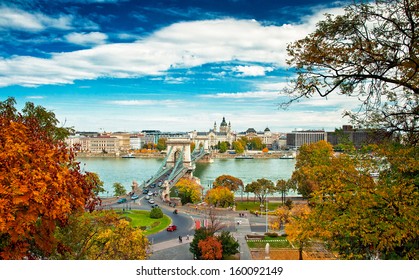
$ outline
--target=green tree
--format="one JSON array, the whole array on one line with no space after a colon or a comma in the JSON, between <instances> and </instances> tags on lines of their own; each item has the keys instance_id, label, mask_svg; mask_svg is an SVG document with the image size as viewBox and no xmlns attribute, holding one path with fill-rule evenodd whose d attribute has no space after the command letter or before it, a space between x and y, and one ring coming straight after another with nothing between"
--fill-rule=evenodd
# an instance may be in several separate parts
<instances>
[{"instance_id":1,"label":"green tree","mask_svg":"<svg viewBox=\"0 0 419 280\"><path fill-rule=\"evenodd\" d=\"M245 192L252 193L256 196L261 204L264 203L268 195L274 193L276 190L274 183L270 180L263 178L261 178L246 185L245 190Z\"/></svg>"},{"instance_id":2,"label":"green tree","mask_svg":"<svg viewBox=\"0 0 419 280\"><path fill-rule=\"evenodd\" d=\"M243 146L242 142L238 141L234 141L232 144L233 148L237 154L241 154L245 151L245 147Z\"/></svg>"},{"instance_id":3,"label":"green tree","mask_svg":"<svg viewBox=\"0 0 419 280\"><path fill-rule=\"evenodd\" d=\"M291 180L285 180L281 179L277 181L276 186L277 190L281 193L281 202L284 206L286 198L286 194L292 187Z\"/></svg>"},{"instance_id":4,"label":"green tree","mask_svg":"<svg viewBox=\"0 0 419 280\"><path fill-rule=\"evenodd\" d=\"M234 238L230 232L226 231L222 231L220 235L217 238L220 242L222 246L222 259L227 259L228 257L236 254L239 253L239 246L240 248L238 241Z\"/></svg>"},{"instance_id":5,"label":"green tree","mask_svg":"<svg viewBox=\"0 0 419 280\"><path fill-rule=\"evenodd\" d=\"M159 138L158 142L156 147L158 151L162 151L167 149L167 143L166 145L167 139L165 138Z\"/></svg>"},{"instance_id":6,"label":"green tree","mask_svg":"<svg viewBox=\"0 0 419 280\"><path fill-rule=\"evenodd\" d=\"M343 15L333 16L328 14L325 20L318 22L316 30L305 38L288 45L288 53L290 58L287 62L296 72L296 77L292 82L292 86L286 90L292 97L291 102L302 97L310 97L316 94L325 97L333 93L341 94L359 99L362 110L347 113L356 123L361 124L365 127L383 127L394 135L401 135L406 143L416 145L419 140L419 108L418 104L419 96L419 61L418 57L419 49L419 23L418 4L417 0L379 0L375 1L358 1L346 7Z\"/></svg>"},{"instance_id":7,"label":"green tree","mask_svg":"<svg viewBox=\"0 0 419 280\"><path fill-rule=\"evenodd\" d=\"M88 184L95 186L96 186L93 191L93 192L95 195L99 195L101 193L105 192L105 189L103 188L104 182L100 180L99 176L95 173L91 172L87 172L84 174L86 174L85 178L86 178Z\"/></svg>"},{"instance_id":8,"label":"green tree","mask_svg":"<svg viewBox=\"0 0 419 280\"><path fill-rule=\"evenodd\" d=\"M122 196L126 195L127 192L125 188L121 183L117 182L116 181L113 185L114 192L114 196Z\"/></svg>"},{"instance_id":9,"label":"green tree","mask_svg":"<svg viewBox=\"0 0 419 280\"><path fill-rule=\"evenodd\" d=\"M251 149L254 150L262 150L266 145L263 144L261 139L259 137L255 137L250 140Z\"/></svg>"},{"instance_id":10,"label":"green tree","mask_svg":"<svg viewBox=\"0 0 419 280\"><path fill-rule=\"evenodd\" d=\"M224 141L220 143L219 146L219 151L220 153L224 153L228 150L229 146L229 143L226 141Z\"/></svg>"}]
</instances>

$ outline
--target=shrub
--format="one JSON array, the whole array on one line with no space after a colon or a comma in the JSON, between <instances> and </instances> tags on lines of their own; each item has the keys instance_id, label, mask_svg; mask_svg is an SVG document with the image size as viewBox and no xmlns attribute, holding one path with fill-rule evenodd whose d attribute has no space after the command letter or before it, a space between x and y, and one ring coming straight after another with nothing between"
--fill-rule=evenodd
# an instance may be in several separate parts
<instances>
[{"instance_id":1,"label":"shrub","mask_svg":"<svg viewBox=\"0 0 419 280\"><path fill-rule=\"evenodd\" d=\"M278 233L274 232L266 232L265 235L269 237L278 237Z\"/></svg>"},{"instance_id":2,"label":"shrub","mask_svg":"<svg viewBox=\"0 0 419 280\"><path fill-rule=\"evenodd\" d=\"M159 219L163 217L163 213L161 209L158 207L154 208L150 211L150 218L155 219Z\"/></svg>"}]
</instances>

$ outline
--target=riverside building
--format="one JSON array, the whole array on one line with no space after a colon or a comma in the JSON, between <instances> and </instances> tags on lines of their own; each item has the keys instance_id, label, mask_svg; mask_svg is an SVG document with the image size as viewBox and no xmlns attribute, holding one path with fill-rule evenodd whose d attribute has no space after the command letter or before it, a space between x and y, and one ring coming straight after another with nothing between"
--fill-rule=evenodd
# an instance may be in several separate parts
<instances>
[{"instance_id":1,"label":"riverside building","mask_svg":"<svg viewBox=\"0 0 419 280\"><path fill-rule=\"evenodd\" d=\"M287 133L286 144L287 142L287 147L291 149L297 149L301 147L302 145L307 144L315 143L321 140L323 140L327 141L327 134L328 133L323 130L305 130L301 131L294 131L290 133Z\"/></svg>"}]
</instances>

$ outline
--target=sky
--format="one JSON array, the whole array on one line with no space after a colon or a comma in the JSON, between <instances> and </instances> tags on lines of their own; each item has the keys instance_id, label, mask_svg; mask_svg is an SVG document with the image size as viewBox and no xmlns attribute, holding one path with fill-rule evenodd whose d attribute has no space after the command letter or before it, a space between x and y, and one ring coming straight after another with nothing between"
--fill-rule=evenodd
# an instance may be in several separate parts
<instances>
[{"instance_id":1,"label":"sky","mask_svg":"<svg viewBox=\"0 0 419 280\"><path fill-rule=\"evenodd\" d=\"M350 122L342 117L344 110L357 110L357 101L336 95L325 98L317 97L294 103L285 110L278 106L289 99L281 91L294 76L287 63L286 45L303 38L315 30L316 23L324 18L324 14L342 14L344 2L325 0L281 1L258 0L154 0L150 1L112 0L0 0L0 101L14 96L20 109L28 101L54 112L61 125L81 131L137 131L155 129L167 132L208 131L224 117L234 131L241 132L251 128L262 131L267 127L272 131L289 132L298 129L323 129L330 131Z\"/></svg>"}]
</instances>

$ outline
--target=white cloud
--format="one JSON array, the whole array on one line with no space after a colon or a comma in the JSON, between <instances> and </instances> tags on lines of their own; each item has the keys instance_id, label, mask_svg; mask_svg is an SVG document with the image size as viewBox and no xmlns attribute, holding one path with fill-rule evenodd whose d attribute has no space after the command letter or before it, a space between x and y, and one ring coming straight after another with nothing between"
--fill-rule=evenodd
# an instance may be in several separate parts
<instances>
[{"instance_id":1,"label":"white cloud","mask_svg":"<svg viewBox=\"0 0 419 280\"><path fill-rule=\"evenodd\" d=\"M252 91L248 92L227 93L218 93L214 94L200 95L200 97L208 98L231 99L254 99L269 100L273 100L278 98L278 92L268 91Z\"/></svg>"},{"instance_id":2,"label":"white cloud","mask_svg":"<svg viewBox=\"0 0 419 280\"><path fill-rule=\"evenodd\" d=\"M35 96L28 96L25 98L30 99L43 99L46 97L38 95L33 95Z\"/></svg>"},{"instance_id":3,"label":"white cloud","mask_svg":"<svg viewBox=\"0 0 419 280\"><path fill-rule=\"evenodd\" d=\"M237 66L233 68L233 71L240 73L237 75L241 77L254 76L252 77L259 76L265 76L266 72L270 72L274 70L275 69L271 67L253 66Z\"/></svg>"},{"instance_id":4,"label":"white cloud","mask_svg":"<svg viewBox=\"0 0 419 280\"><path fill-rule=\"evenodd\" d=\"M105 102L108 104L123 106L157 106L162 107L160 106L169 107L174 107L181 106L185 102L181 100L172 100L168 99L162 100L153 100L147 99L149 100L115 100Z\"/></svg>"},{"instance_id":5,"label":"white cloud","mask_svg":"<svg viewBox=\"0 0 419 280\"><path fill-rule=\"evenodd\" d=\"M222 20L208 20L176 23L161 29L147 37L132 43L106 44L79 51L53 54L50 59L18 56L0 60L0 86L6 86L16 84L27 86L37 86L45 84L65 84L72 83L77 80L95 79L101 77L123 78L165 74L169 69L178 68L189 68L209 63L217 63L229 61L245 61L249 63L266 63L274 67L282 67L286 65L286 44L301 38L316 28L312 23L308 24L275 26L265 26L253 20L244 20L224 19ZM261 75L271 69L258 66L243 66L236 69L243 75ZM92 42L100 39L101 33L90 33L85 36L74 36L72 41L85 42ZM28 23L24 26L34 26L37 21L40 28L45 28L44 24L35 18L33 23ZM325 10L318 13L323 14Z\"/></svg>"},{"instance_id":6,"label":"white cloud","mask_svg":"<svg viewBox=\"0 0 419 280\"><path fill-rule=\"evenodd\" d=\"M152 100L117 100L113 101L108 101L107 103L109 104L125 106L144 106L151 105L156 103L156 101Z\"/></svg>"},{"instance_id":7,"label":"white cloud","mask_svg":"<svg viewBox=\"0 0 419 280\"><path fill-rule=\"evenodd\" d=\"M55 18L47 16L41 13L29 13L25 11L15 8L5 7L0 7L0 28L8 28L18 30L24 30L30 32L34 32L43 30L49 28L53 28L66 30L71 29L72 16L67 15L61 15Z\"/></svg>"},{"instance_id":8,"label":"white cloud","mask_svg":"<svg viewBox=\"0 0 419 280\"><path fill-rule=\"evenodd\" d=\"M84 46L91 46L105 44L108 37L106 34L98 32L82 33L72 32L74 33L67 34L65 37L66 40L71 43Z\"/></svg>"}]
</instances>

